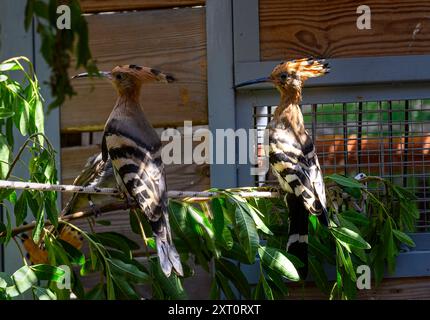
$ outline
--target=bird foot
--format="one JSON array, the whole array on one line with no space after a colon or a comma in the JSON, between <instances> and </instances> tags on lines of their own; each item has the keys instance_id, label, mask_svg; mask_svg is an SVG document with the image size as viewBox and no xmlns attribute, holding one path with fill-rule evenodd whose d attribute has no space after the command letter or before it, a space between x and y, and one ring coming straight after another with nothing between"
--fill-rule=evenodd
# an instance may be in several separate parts
<instances>
[{"instance_id":1,"label":"bird foot","mask_svg":"<svg viewBox=\"0 0 430 320\"><path fill-rule=\"evenodd\" d=\"M92 197L88 197L89 204L93 212L95 218L99 218L97 217L101 216L102 212L100 211L99 207L95 205L91 198Z\"/></svg>"}]
</instances>

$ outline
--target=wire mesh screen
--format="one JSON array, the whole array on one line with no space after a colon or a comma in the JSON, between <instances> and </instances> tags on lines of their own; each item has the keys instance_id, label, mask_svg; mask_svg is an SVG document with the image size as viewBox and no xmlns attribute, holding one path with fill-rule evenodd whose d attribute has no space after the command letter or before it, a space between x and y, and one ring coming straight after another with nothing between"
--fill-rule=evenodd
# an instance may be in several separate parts
<instances>
[{"instance_id":1,"label":"wire mesh screen","mask_svg":"<svg viewBox=\"0 0 430 320\"><path fill-rule=\"evenodd\" d=\"M417 226L418 231L430 231L430 99L424 100L383 101L328 104L303 105L302 109L306 127L312 136L315 143L320 163L324 174L338 173L353 176L361 172L370 175L375 175L390 179L394 183L407 188L416 195L418 207L421 213ZM263 143L263 130L271 119L276 106L254 107L255 126L259 131L259 144ZM277 184L270 172L264 176L257 176L256 185Z\"/></svg>"}]
</instances>

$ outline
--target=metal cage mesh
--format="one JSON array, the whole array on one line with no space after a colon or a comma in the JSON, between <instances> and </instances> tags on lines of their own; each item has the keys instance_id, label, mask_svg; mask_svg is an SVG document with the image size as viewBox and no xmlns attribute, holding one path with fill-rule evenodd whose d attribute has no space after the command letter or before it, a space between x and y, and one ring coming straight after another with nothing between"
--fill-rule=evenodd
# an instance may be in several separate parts
<instances>
[{"instance_id":1,"label":"metal cage mesh","mask_svg":"<svg viewBox=\"0 0 430 320\"><path fill-rule=\"evenodd\" d=\"M361 172L370 175L375 175L390 179L394 183L407 188L416 195L418 207L421 213L417 226L418 231L430 231L430 99L426 100L410 100L363 102L303 105L302 110L304 116L305 124L315 143L320 163L324 174L338 173L353 176ZM259 130L259 144L263 143L263 132L277 106L262 106L254 108L255 128ZM269 173L264 176L257 176L256 185L276 184L275 178Z\"/></svg>"}]
</instances>

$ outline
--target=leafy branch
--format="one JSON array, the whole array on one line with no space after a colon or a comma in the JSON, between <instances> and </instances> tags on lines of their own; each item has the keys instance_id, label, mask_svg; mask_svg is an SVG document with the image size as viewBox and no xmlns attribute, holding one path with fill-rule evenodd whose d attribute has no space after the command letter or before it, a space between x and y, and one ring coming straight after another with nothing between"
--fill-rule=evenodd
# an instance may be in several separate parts
<instances>
[{"instance_id":1,"label":"leafy branch","mask_svg":"<svg viewBox=\"0 0 430 320\"><path fill-rule=\"evenodd\" d=\"M55 99L49 106L49 110L62 104L65 100L67 96L71 97L75 92L70 82L68 72L71 66L73 57L75 57L75 68L84 67L89 73L96 74L98 71L94 61L92 59L88 41L88 29L86 20L82 14L78 0L27 0L25 12L25 27L27 31L32 25L33 18L35 23L35 29L41 37L41 46L40 50L44 58L51 70L50 85L52 94ZM70 8L71 18L71 29L58 29L57 24L58 15L57 10L58 5L66 5Z\"/></svg>"}]
</instances>

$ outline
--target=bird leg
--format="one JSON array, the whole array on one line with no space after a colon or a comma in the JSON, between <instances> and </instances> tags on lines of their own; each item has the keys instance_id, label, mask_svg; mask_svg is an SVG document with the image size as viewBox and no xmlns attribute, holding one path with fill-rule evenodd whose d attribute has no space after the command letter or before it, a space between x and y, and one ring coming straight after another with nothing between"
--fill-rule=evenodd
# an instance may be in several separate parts
<instances>
[{"instance_id":1,"label":"bird leg","mask_svg":"<svg viewBox=\"0 0 430 320\"><path fill-rule=\"evenodd\" d=\"M100 210L94 203L91 198L91 196L92 195L88 194L88 201L91 208L94 214L95 219L96 218L100 216L101 215L101 211Z\"/></svg>"}]
</instances>

